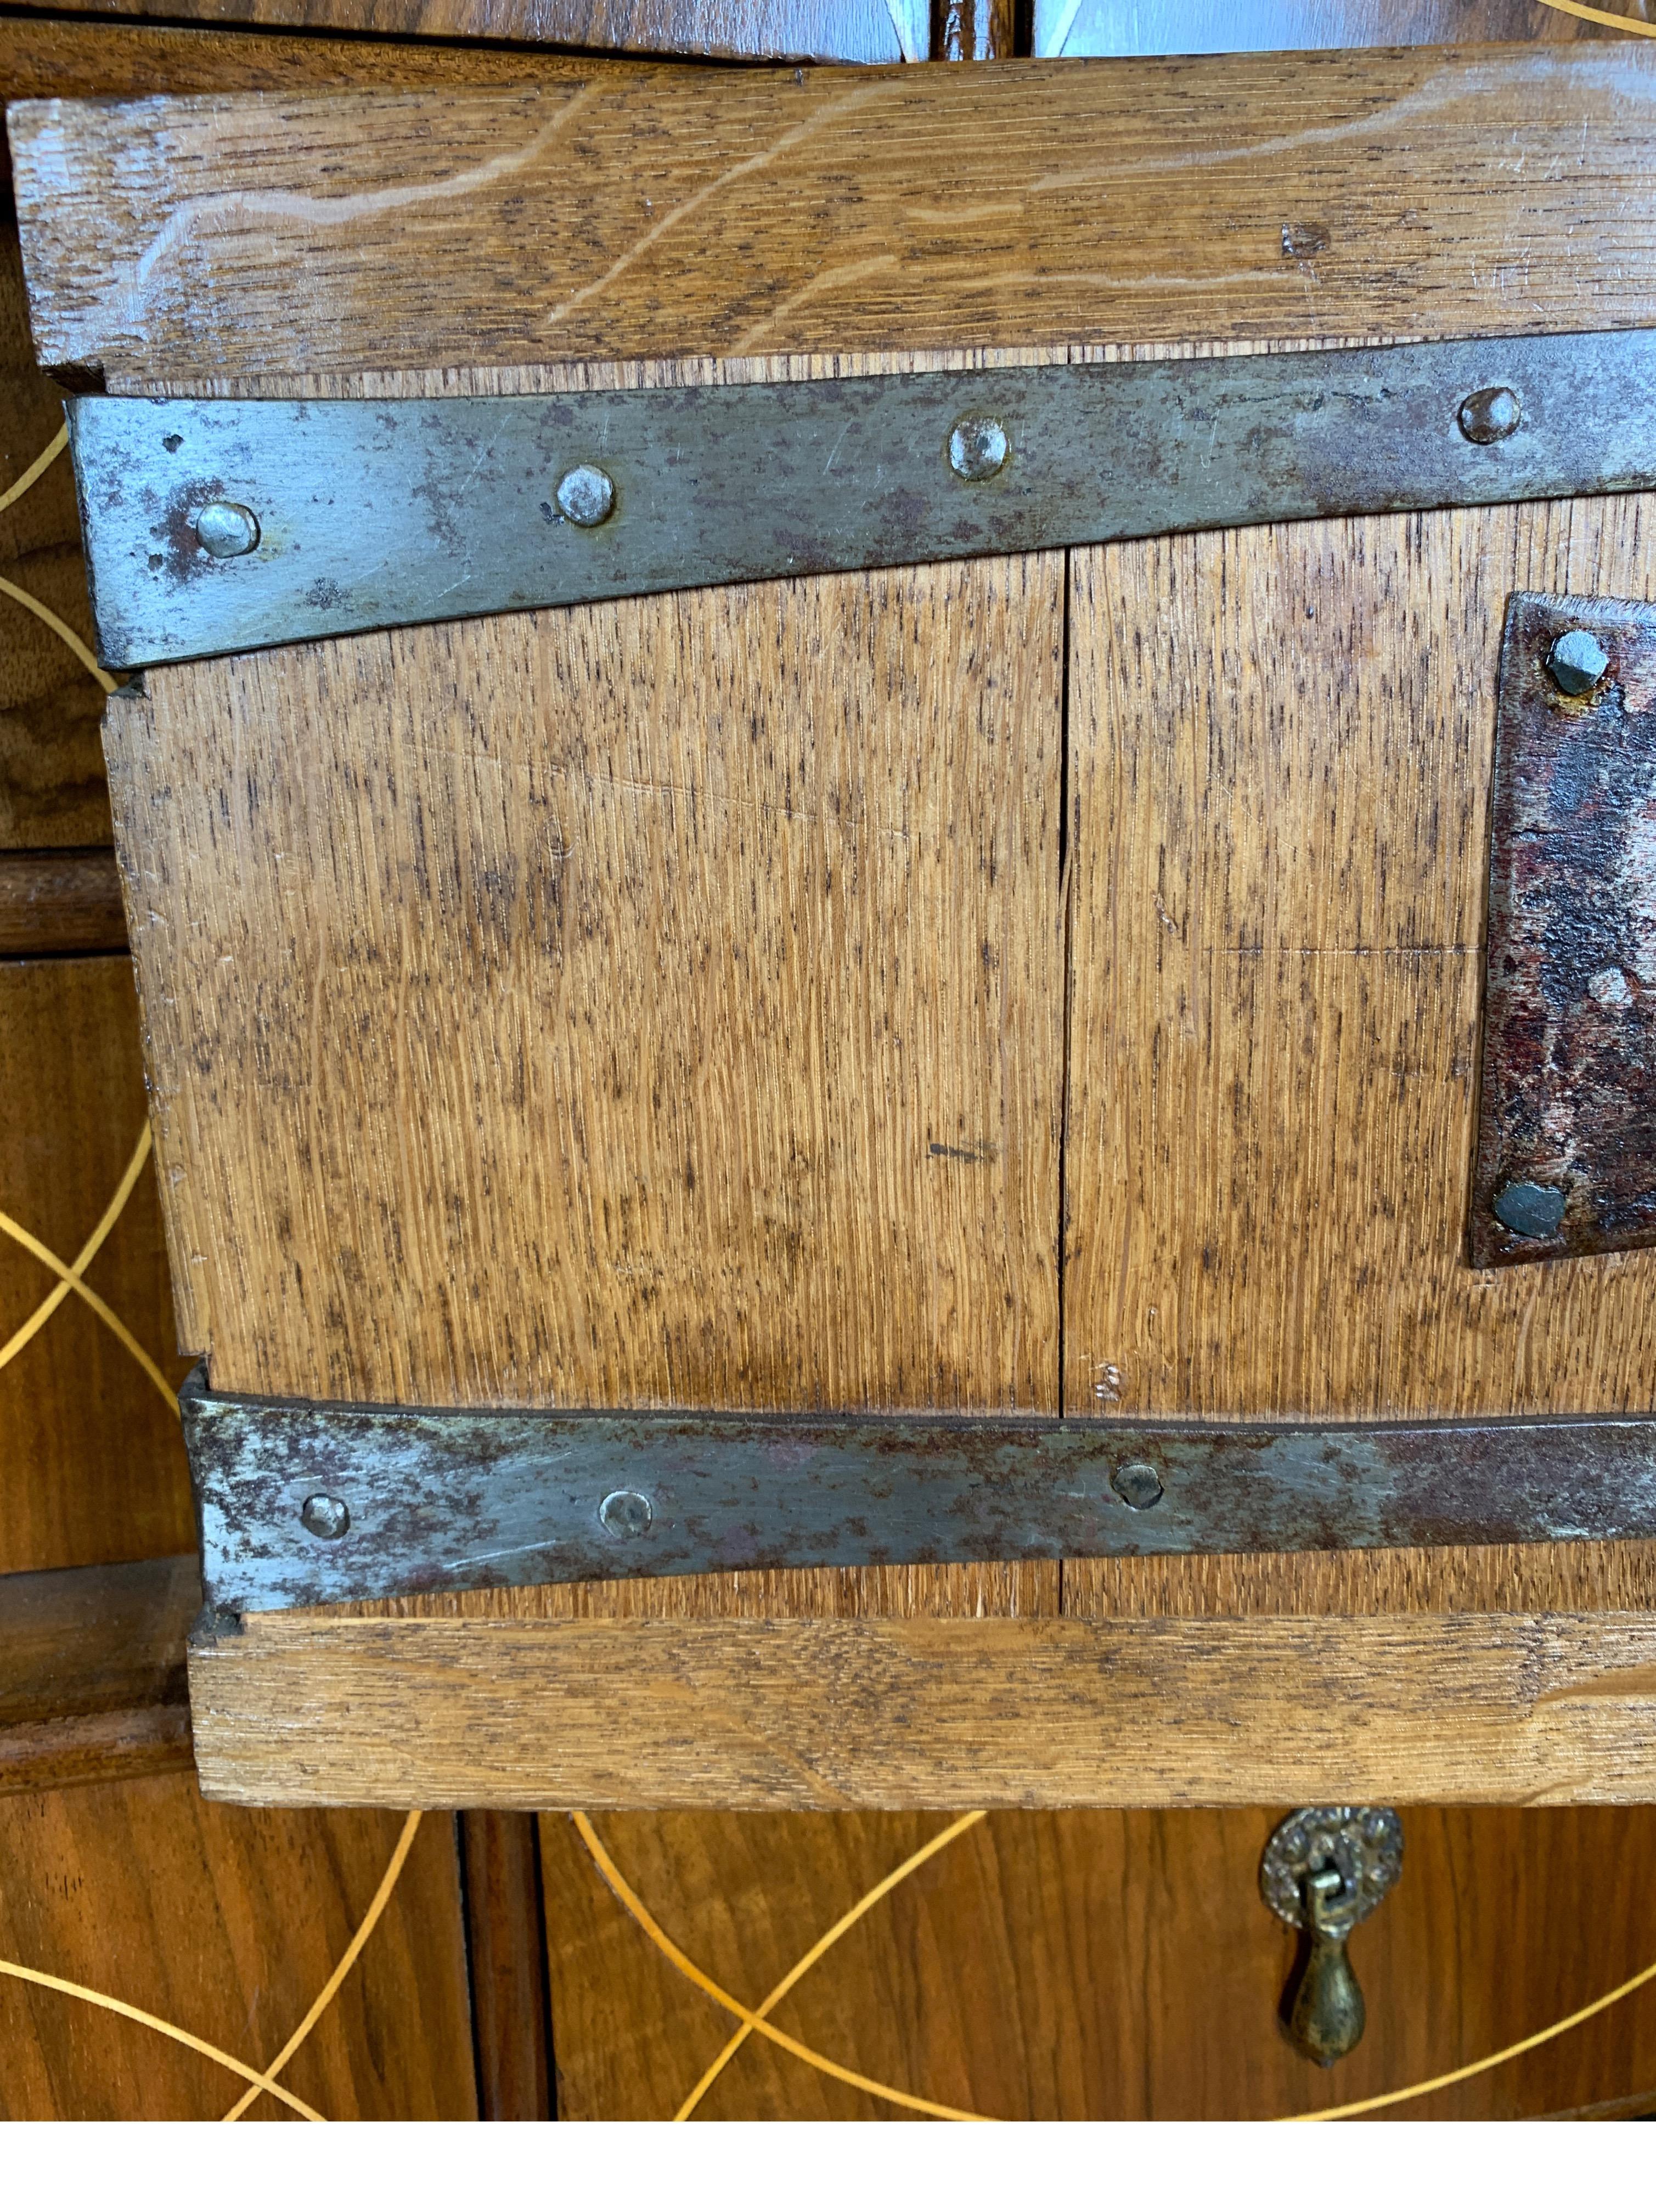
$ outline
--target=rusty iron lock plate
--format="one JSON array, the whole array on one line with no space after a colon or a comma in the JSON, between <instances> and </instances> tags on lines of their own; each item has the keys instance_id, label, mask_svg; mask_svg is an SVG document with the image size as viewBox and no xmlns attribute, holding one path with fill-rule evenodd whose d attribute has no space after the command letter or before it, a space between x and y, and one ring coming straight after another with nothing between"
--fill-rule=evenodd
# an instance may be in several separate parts
<instances>
[{"instance_id":1,"label":"rusty iron lock plate","mask_svg":"<svg viewBox=\"0 0 1656 2212\"><path fill-rule=\"evenodd\" d=\"M1656 604L1519 593L1509 601L1501 662L1492 823L1487 977L1479 1137L1470 1220L1470 1260L1483 1267L1656 1245Z\"/></svg>"}]
</instances>

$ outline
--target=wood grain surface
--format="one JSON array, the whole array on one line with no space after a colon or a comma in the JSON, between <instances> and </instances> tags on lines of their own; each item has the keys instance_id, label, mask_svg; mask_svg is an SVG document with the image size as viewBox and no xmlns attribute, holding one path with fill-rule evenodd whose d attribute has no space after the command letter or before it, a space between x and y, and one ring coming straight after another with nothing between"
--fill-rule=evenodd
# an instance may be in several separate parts
<instances>
[{"instance_id":1,"label":"wood grain surface","mask_svg":"<svg viewBox=\"0 0 1656 2212\"><path fill-rule=\"evenodd\" d=\"M102 691L70 649L44 623L10 598L0 595L0 849L108 845L111 833L99 738ZM89 643L92 637L72 473L66 457L52 465L28 490L0 513L0 573L51 609ZM33 355L16 234L9 222L0 224L0 492L12 485L46 449L63 425L62 392L37 368ZM4 26L0 24L0 59L4 54Z\"/></svg>"},{"instance_id":2,"label":"wood grain surface","mask_svg":"<svg viewBox=\"0 0 1656 2212\"><path fill-rule=\"evenodd\" d=\"M1473 1271L1464 1259L1481 1002L1495 693L1505 599L1515 589L1656 598L1656 500L1647 495L1190 535L1077 552L1072 558L1070 719L1074 876L1065 1285L1067 1408L1080 1413L1364 1419L1646 1411L1656 1403L1656 1254L1631 1253L1507 1271Z\"/></svg>"},{"instance_id":3,"label":"wood grain surface","mask_svg":"<svg viewBox=\"0 0 1656 2212\"><path fill-rule=\"evenodd\" d=\"M180 1553L197 1540L178 1420L128 1352L85 1304L72 1294L0 1372L0 1572L94 1565ZM0 1207L70 1264L109 1205L143 1127L145 1107L131 964L124 955L58 960L0 962ZM147 1167L87 1276L176 1386L189 1368L176 1354L166 1257L153 1169ZM5 1343L53 1290L56 1278L9 1237L0 1237L0 1343Z\"/></svg>"},{"instance_id":4,"label":"wood grain surface","mask_svg":"<svg viewBox=\"0 0 1656 2212\"><path fill-rule=\"evenodd\" d=\"M119 877L113 848L105 847L0 853L0 957L125 951L126 928Z\"/></svg>"},{"instance_id":5,"label":"wood grain surface","mask_svg":"<svg viewBox=\"0 0 1656 2212\"><path fill-rule=\"evenodd\" d=\"M98 1989L177 2023L247 2061L271 2061L304 2015L350 1939L384 1872L401 1824L388 1814L270 1814L204 1805L190 1777L0 1799L0 1955ZM453 1822L428 1820L382 1918L336 1998L282 2078L331 2119L471 2119L476 2106ZM57 1993L0 1978L0 2114L8 2119L220 2119L244 2085L227 2070L144 2028ZM250 2109L249 2118L296 2117L265 2095Z\"/></svg>"},{"instance_id":6,"label":"wood grain surface","mask_svg":"<svg viewBox=\"0 0 1656 2212\"><path fill-rule=\"evenodd\" d=\"M1325 2074L1291 2050L1275 2015L1296 1944L1259 1899L1257 1862L1278 1812L995 1814L910 1878L812 1970L774 2014L779 2027L842 2063L911 2093L1008 2119L1266 2119L1395 2089L1485 2056L1601 1995L1656 1956L1656 1903L1643 1874L1656 1841L1656 1809L1563 1808L1512 1812L1407 1808L1403 1880L1354 1937L1350 1952L1367 2000L1367 2033L1355 2054ZM708 1814L604 1815L595 1825L622 1872L689 1955L745 2003L756 2004L845 1909L941 1827L935 1814ZM550 1816L541 1823L557 2023L560 2112L571 2119L669 2118L723 2045L734 2023L653 1948L609 1892L569 1822ZM1589 2106L1629 2092L1620 2112L1647 2106L1656 2077L1656 1990L1647 1990L1523 2059L1379 2118L1430 2120L1517 2118ZM904 2115L752 2037L708 2094L697 2118L898 2119Z\"/></svg>"},{"instance_id":7,"label":"wood grain surface","mask_svg":"<svg viewBox=\"0 0 1656 2212\"><path fill-rule=\"evenodd\" d=\"M536 1820L528 1814L473 1811L460 1814L459 1824L464 1881L467 1960L480 2118L492 2122L539 2122L557 2118L551 2068L551 2032L546 1965L548 1946Z\"/></svg>"},{"instance_id":8,"label":"wood grain surface","mask_svg":"<svg viewBox=\"0 0 1656 2212\"><path fill-rule=\"evenodd\" d=\"M198 1769L213 1796L245 1802L764 1808L1356 1802L1620 1802L1656 1796L1656 1624L1647 1613L1561 1616L1420 1613L1388 1619L1296 1617L1237 1620L917 1619L716 1620L361 1620L248 1614L240 1633L198 1638L190 1661Z\"/></svg>"},{"instance_id":9,"label":"wood grain surface","mask_svg":"<svg viewBox=\"0 0 1656 2212\"><path fill-rule=\"evenodd\" d=\"M928 0L57 0L66 13L80 9L128 16L157 15L216 23L376 34L381 39L494 40L548 43L640 54L668 53L709 58L899 63L926 58Z\"/></svg>"},{"instance_id":10,"label":"wood grain surface","mask_svg":"<svg viewBox=\"0 0 1656 2212\"><path fill-rule=\"evenodd\" d=\"M1055 1400L1060 984L1057 844L1062 560L1045 556L687 594L348 641L157 672L111 707L107 744L134 923L182 1333L223 1390L410 1403L1050 1407Z\"/></svg>"},{"instance_id":11,"label":"wood grain surface","mask_svg":"<svg viewBox=\"0 0 1656 2212\"><path fill-rule=\"evenodd\" d=\"M1656 55L1631 40L1599 45L1081 64L1020 62L923 71L685 72L653 67L508 92L473 89L14 108L10 125L36 340L44 361L126 389L170 382L586 361L936 347L1283 340L1361 341L1646 324L1656 302L1656 253L1643 213Z\"/></svg>"},{"instance_id":12,"label":"wood grain surface","mask_svg":"<svg viewBox=\"0 0 1656 2212\"><path fill-rule=\"evenodd\" d=\"M192 1553L121 1565L0 1576L0 1793L48 1789L192 1767L184 1648L201 1601L198 1561Z\"/></svg>"}]
</instances>

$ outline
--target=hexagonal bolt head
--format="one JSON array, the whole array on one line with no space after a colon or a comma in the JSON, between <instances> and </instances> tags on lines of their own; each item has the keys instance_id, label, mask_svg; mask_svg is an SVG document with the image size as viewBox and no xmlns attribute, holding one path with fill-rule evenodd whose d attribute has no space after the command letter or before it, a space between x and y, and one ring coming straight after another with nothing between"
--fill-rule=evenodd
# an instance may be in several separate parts
<instances>
[{"instance_id":1,"label":"hexagonal bolt head","mask_svg":"<svg viewBox=\"0 0 1656 2212\"><path fill-rule=\"evenodd\" d=\"M995 476L1004 465L1009 455L1009 442L1003 427L995 418L983 416L963 416L952 427L948 444L949 464L955 475L967 482L983 482Z\"/></svg>"},{"instance_id":2,"label":"hexagonal bolt head","mask_svg":"<svg viewBox=\"0 0 1656 2212\"><path fill-rule=\"evenodd\" d=\"M321 1540L333 1540L342 1537L351 1525L349 1508L340 1498L326 1493L315 1493L305 1499L301 1509L301 1519L307 1531Z\"/></svg>"},{"instance_id":3,"label":"hexagonal bolt head","mask_svg":"<svg viewBox=\"0 0 1656 2212\"><path fill-rule=\"evenodd\" d=\"M1597 637L1585 629L1573 629L1556 640L1546 657L1545 668L1556 688L1570 697L1583 697L1594 689L1609 666L1609 655Z\"/></svg>"},{"instance_id":4,"label":"hexagonal bolt head","mask_svg":"<svg viewBox=\"0 0 1656 2212\"><path fill-rule=\"evenodd\" d=\"M1512 434L1519 427L1522 417L1521 405L1517 395L1507 386L1487 387L1467 396L1461 403L1458 419L1462 435L1470 442L1482 446L1500 442Z\"/></svg>"},{"instance_id":5,"label":"hexagonal bolt head","mask_svg":"<svg viewBox=\"0 0 1656 2212\"><path fill-rule=\"evenodd\" d=\"M196 537L203 550L216 559L229 559L251 553L259 543L260 527L258 517L248 508L236 502L215 501L203 507L193 525Z\"/></svg>"},{"instance_id":6,"label":"hexagonal bolt head","mask_svg":"<svg viewBox=\"0 0 1656 2212\"><path fill-rule=\"evenodd\" d=\"M556 493L557 505L565 519L583 529L596 526L609 518L615 506L616 489L612 479L600 467L582 464L569 471L559 482Z\"/></svg>"}]
</instances>

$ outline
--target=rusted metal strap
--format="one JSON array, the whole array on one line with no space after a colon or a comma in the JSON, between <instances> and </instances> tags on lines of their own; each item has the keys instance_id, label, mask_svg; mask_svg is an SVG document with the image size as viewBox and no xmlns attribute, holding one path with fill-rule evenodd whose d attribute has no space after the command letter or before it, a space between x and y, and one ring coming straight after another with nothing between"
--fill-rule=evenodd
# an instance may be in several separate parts
<instances>
[{"instance_id":1,"label":"rusted metal strap","mask_svg":"<svg viewBox=\"0 0 1656 2212\"><path fill-rule=\"evenodd\" d=\"M1488 967L1479 1141L1470 1238L1473 1263L1485 1266L1656 1245L1656 605L1521 593L1509 600L1501 663L1492 828Z\"/></svg>"},{"instance_id":2,"label":"rusted metal strap","mask_svg":"<svg viewBox=\"0 0 1656 2212\"><path fill-rule=\"evenodd\" d=\"M1656 486L1656 331L1622 331L1244 357L1039 368L510 398L313 402L76 398L69 408L101 661L119 670L368 629L736 581L904 564L1314 516L1493 503Z\"/></svg>"},{"instance_id":3,"label":"rusted metal strap","mask_svg":"<svg viewBox=\"0 0 1656 2212\"><path fill-rule=\"evenodd\" d=\"M214 1395L197 1371L180 1394L203 1534L207 1599L225 1610L262 1609L407 1592L758 1568L1196 1553L1238 1553L1656 1534L1656 1420L1623 1419L1465 1425L1227 1427L1043 1420L376 1409Z\"/></svg>"}]
</instances>

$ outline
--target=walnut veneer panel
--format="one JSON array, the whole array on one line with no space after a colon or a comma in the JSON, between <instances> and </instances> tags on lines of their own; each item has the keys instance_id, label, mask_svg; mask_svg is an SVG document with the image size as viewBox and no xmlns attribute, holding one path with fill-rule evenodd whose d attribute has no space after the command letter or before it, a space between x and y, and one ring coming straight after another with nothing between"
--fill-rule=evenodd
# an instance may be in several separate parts
<instances>
[{"instance_id":1,"label":"walnut veneer panel","mask_svg":"<svg viewBox=\"0 0 1656 2212\"><path fill-rule=\"evenodd\" d=\"M1645 324L1656 318L1656 240L1647 214L1656 56L1635 42L1073 64L1019 62L931 70L686 71L654 66L506 92L470 88L14 107L10 124L36 341L48 363L101 366L112 386L264 375L899 348L1408 337Z\"/></svg>"},{"instance_id":2,"label":"walnut veneer panel","mask_svg":"<svg viewBox=\"0 0 1656 2212\"><path fill-rule=\"evenodd\" d=\"M1057 1108L1062 1062L1057 846L1062 560L1048 556L689 594L356 639L159 672L111 708L107 747L147 1020L155 1115L184 1337L224 1390L416 1403L1051 1407L1056 1388Z\"/></svg>"},{"instance_id":3,"label":"walnut veneer panel","mask_svg":"<svg viewBox=\"0 0 1656 2212\"><path fill-rule=\"evenodd\" d=\"M1645 496L1208 533L1089 550L1073 556L1071 699L1075 983L1067 1154L1066 1406L1106 1414L1373 1419L1645 1411L1656 1404L1656 1253L1630 1253L1483 1273L1464 1264L1464 1225L1473 1146L1495 684L1504 600L1514 589L1656 598L1656 500Z\"/></svg>"}]
</instances>

